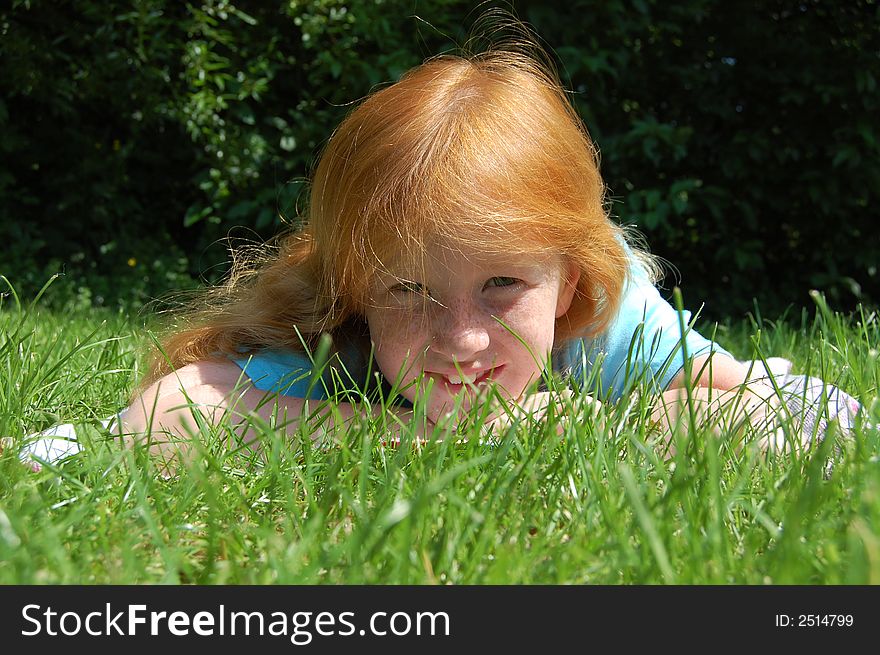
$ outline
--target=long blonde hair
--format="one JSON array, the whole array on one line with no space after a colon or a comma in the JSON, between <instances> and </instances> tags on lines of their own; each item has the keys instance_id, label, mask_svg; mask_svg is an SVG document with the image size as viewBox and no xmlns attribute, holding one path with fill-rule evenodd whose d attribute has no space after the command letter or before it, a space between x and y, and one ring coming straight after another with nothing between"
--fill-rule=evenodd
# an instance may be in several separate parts
<instances>
[{"instance_id":1,"label":"long blonde hair","mask_svg":"<svg viewBox=\"0 0 880 655\"><path fill-rule=\"evenodd\" d=\"M606 191L598 168L598 153L551 67L529 54L513 49L495 49L472 56L438 56L409 71L397 82L371 94L348 115L331 136L315 170L302 228L282 236L270 259L257 267L246 261L235 262L227 283L208 291L199 310L191 311L185 325L165 338L141 387L174 369L196 361L258 349L302 349L301 334L310 346L325 331L343 340L346 330L362 330L369 281L393 256L424 257L428 237L526 257L538 253L557 252L577 264L581 273L576 296L567 314L557 320L556 341L601 333L617 311L629 265L621 228L610 220L606 205Z\"/></svg>"}]
</instances>

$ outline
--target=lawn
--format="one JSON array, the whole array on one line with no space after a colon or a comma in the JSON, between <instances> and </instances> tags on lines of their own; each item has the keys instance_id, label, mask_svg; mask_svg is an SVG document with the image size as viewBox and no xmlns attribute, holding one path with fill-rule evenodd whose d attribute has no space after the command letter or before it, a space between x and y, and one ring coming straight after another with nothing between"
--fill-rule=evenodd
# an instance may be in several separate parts
<instances>
[{"instance_id":1,"label":"lawn","mask_svg":"<svg viewBox=\"0 0 880 655\"><path fill-rule=\"evenodd\" d=\"M152 319L102 311L56 313L6 297L0 311L0 435L11 439L0 456L0 584L161 583L656 584L802 584L880 583L880 407L877 403L880 318L866 310L850 317L834 313L817 297L817 309L785 323L754 320L718 326L715 339L739 357L780 356L793 360L796 369L834 382L864 403L865 411L851 438L834 431L815 448L767 457L756 446L695 429L679 442L677 456L666 460L652 442L645 395L634 395L595 411L578 392L561 404L560 418L518 423L491 445L468 433L427 445L383 446L384 419L366 420L331 435L331 444L315 448L304 428L287 434L266 424L255 425L265 446L259 461L219 448L225 426L203 429L199 436L200 457L173 477L163 476L142 449L123 448L98 422L123 407L140 373ZM32 471L18 461L15 445L26 435L59 422L75 422L85 450L63 463Z\"/></svg>"}]
</instances>

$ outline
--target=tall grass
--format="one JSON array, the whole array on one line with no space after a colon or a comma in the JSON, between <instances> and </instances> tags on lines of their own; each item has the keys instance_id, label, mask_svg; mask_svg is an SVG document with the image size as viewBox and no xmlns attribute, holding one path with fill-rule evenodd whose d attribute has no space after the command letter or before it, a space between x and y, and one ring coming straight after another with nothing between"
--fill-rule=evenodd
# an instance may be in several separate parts
<instances>
[{"instance_id":1,"label":"tall grass","mask_svg":"<svg viewBox=\"0 0 880 655\"><path fill-rule=\"evenodd\" d=\"M140 320L112 313L53 314L9 296L0 310L0 434L15 441L59 421L75 422L85 449L67 461L35 472L19 463L14 446L0 454L0 583L347 583L486 584L490 583L683 584L880 583L880 462L877 347L880 342L879 317L866 311L851 317L833 313L817 298L818 311L798 321L774 323L761 318L718 327L716 338L739 357L783 356L794 360L796 369L831 380L864 402L867 411L851 439L834 433L813 450L766 457L753 443L739 449L705 430L692 432L675 457L666 460L653 442L646 397L635 395L597 409L577 392L544 421L523 420L489 445L476 432L421 446L405 435L399 447L382 446L387 425L381 416L334 433L330 447L315 447L304 426L287 435L258 420L253 426L265 446L258 462L220 447L230 426L204 427L196 438L201 454L172 478L165 478L142 449L125 448L97 422L122 408L138 375L139 348L148 338Z\"/></svg>"}]
</instances>

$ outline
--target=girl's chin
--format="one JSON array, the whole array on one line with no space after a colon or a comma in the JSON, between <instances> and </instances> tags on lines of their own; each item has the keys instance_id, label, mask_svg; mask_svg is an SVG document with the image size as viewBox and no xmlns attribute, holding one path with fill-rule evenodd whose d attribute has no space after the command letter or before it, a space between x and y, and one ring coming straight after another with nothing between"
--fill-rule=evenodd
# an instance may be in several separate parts
<instances>
[{"instance_id":1,"label":"girl's chin","mask_svg":"<svg viewBox=\"0 0 880 655\"><path fill-rule=\"evenodd\" d=\"M489 421L501 413L501 409L488 410L480 406L485 401L477 396L481 395L465 390L454 396L448 396L443 399L432 398L428 403L426 413L428 419L437 424L447 421L456 424L475 414L485 421ZM475 407L479 410L475 413L471 410ZM506 398L508 394L502 394ZM497 405L497 401L493 404Z\"/></svg>"}]
</instances>

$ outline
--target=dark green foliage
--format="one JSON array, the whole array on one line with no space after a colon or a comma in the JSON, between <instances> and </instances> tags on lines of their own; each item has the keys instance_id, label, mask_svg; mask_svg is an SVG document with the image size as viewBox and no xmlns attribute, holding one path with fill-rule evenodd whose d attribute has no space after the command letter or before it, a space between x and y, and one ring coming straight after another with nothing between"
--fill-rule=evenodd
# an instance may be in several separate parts
<instances>
[{"instance_id":1,"label":"dark green foliage","mask_svg":"<svg viewBox=\"0 0 880 655\"><path fill-rule=\"evenodd\" d=\"M880 288L876 268L880 247L876 227L880 186L880 131L875 124L880 111L880 8L875 2L739 2L702 0L683 2L577 2L566 14L541 8L527 14L540 32L551 37L576 94L576 100L603 152L604 172L615 200L615 214L643 229L654 251L668 258L681 272L686 298L692 304L704 299L713 315L740 312L757 296L762 308L778 311L790 304L808 304L807 289L824 289L836 304L847 306L860 299L877 301Z\"/></svg>"},{"instance_id":2,"label":"dark green foliage","mask_svg":"<svg viewBox=\"0 0 880 655\"><path fill-rule=\"evenodd\" d=\"M68 302L139 303L168 289L191 285L191 274L217 279L227 258L224 239L268 237L297 215L297 203L316 153L354 102L425 58L459 45L483 7L451 0L320 0L312 2L115 2L31 0L0 10L0 270L25 294L40 287L52 273L65 269ZM837 309L879 299L877 217L880 188L880 89L880 7L874 0L785 2L571 0L514 3L518 16L531 23L559 63L560 72L600 149L616 217L643 230L652 248L680 269L686 304L705 302L708 316L739 315L758 297L765 315L808 302L807 289L823 289Z\"/></svg>"}]
</instances>

